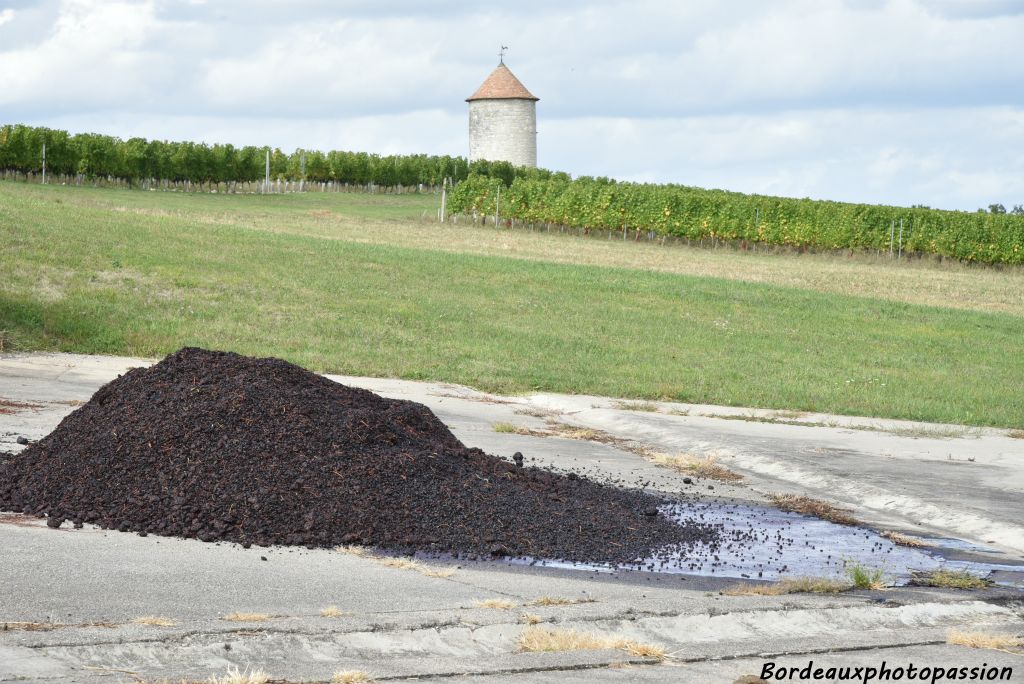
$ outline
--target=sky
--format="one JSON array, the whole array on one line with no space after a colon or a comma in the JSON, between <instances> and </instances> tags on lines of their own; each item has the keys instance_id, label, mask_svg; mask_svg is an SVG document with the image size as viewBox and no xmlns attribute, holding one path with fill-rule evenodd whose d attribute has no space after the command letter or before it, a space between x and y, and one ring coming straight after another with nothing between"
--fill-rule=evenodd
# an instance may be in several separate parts
<instances>
[{"instance_id":1,"label":"sky","mask_svg":"<svg viewBox=\"0 0 1024 684\"><path fill-rule=\"evenodd\" d=\"M309 149L466 155L468 150L467 98L497 65L499 45L509 46L504 62L538 98L538 165L571 173L799 197L973 210L993 203L1024 204L1024 0L591 0L479 2L265 0L0 0L0 121L116 135Z\"/></svg>"}]
</instances>

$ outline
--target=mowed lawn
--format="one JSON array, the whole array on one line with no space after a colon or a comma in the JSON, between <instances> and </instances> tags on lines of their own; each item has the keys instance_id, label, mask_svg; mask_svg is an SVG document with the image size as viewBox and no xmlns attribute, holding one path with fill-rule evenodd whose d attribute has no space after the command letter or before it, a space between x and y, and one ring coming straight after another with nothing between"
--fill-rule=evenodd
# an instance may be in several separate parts
<instances>
[{"instance_id":1,"label":"mowed lawn","mask_svg":"<svg viewBox=\"0 0 1024 684\"><path fill-rule=\"evenodd\" d=\"M437 198L322 195L279 197L176 196L73 188L42 188L0 183L0 336L5 351L45 349L158 357L186 345L281 357L318 371L456 382L495 392L555 391L839 413L1024 428L1024 317L1015 314L931 306L796 287L597 264L565 262L566 238L537 235L530 239L550 241L556 260L452 251L450 242L369 241L334 233L324 216L338 215L397 233L427 230L419 218L432 212Z\"/></svg>"}]
</instances>

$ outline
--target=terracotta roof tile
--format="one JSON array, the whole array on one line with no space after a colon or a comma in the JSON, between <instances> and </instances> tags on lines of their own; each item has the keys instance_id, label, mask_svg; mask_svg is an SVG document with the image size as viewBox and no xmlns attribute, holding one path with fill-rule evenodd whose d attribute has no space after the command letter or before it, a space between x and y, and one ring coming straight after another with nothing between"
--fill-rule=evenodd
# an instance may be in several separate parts
<instances>
[{"instance_id":1,"label":"terracotta roof tile","mask_svg":"<svg viewBox=\"0 0 1024 684\"><path fill-rule=\"evenodd\" d=\"M486 99L526 99L536 101L540 99L532 95L504 64L500 64L488 77L483 83L466 101Z\"/></svg>"}]
</instances>

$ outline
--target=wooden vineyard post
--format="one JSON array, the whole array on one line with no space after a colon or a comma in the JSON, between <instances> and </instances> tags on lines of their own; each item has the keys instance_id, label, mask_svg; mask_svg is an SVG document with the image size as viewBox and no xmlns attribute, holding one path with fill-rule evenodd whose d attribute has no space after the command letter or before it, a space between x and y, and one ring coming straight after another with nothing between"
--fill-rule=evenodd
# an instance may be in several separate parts
<instances>
[{"instance_id":1,"label":"wooden vineyard post","mask_svg":"<svg viewBox=\"0 0 1024 684\"><path fill-rule=\"evenodd\" d=\"M447 179L444 179L442 186L441 208L440 211L440 222L443 223L445 222L446 214L446 195Z\"/></svg>"}]
</instances>

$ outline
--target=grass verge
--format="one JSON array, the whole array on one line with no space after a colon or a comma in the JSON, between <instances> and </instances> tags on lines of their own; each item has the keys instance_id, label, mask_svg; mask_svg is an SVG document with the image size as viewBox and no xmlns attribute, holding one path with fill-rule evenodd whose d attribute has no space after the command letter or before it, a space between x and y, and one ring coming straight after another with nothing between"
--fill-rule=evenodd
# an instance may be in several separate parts
<instances>
[{"instance_id":1,"label":"grass verge","mask_svg":"<svg viewBox=\"0 0 1024 684\"><path fill-rule=\"evenodd\" d=\"M108 189L46 187L4 183L11 193L66 203L70 208L91 207L121 216L169 217L210 225L229 225L258 232L283 233L350 242L445 250L452 253L499 256L558 263L615 267L804 288L839 294L882 298L906 303L1010 313L1024 316L1024 301L1020 298L1024 269L1012 267L999 268L923 260L893 261L886 256L736 252L732 249L665 248L643 242L580 238L554 232L523 230L497 230L464 222L442 224L417 219L436 212L440 199L437 195L327 194L318 193L257 196L210 195L128 191Z\"/></svg>"},{"instance_id":2,"label":"grass verge","mask_svg":"<svg viewBox=\"0 0 1024 684\"><path fill-rule=\"evenodd\" d=\"M320 372L456 382L499 393L545 391L902 418L944 423L1024 428L1024 356L1015 353L1024 334L1024 315L941 308L778 285L660 272L615 262L584 264L473 254L471 240L464 250L442 251L437 226L424 226L431 242L410 242L399 235L410 223L358 217L349 197L213 197L28 186L0 183L0 272L7 274L0 293L0 322L6 349L46 349L159 357L187 344L284 358ZM310 211L336 211L355 222L348 230ZM894 289L887 279L878 292Z\"/></svg>"}]
</instances>

